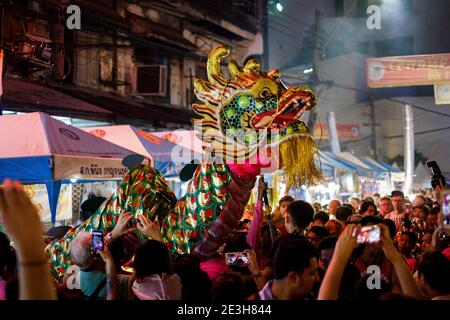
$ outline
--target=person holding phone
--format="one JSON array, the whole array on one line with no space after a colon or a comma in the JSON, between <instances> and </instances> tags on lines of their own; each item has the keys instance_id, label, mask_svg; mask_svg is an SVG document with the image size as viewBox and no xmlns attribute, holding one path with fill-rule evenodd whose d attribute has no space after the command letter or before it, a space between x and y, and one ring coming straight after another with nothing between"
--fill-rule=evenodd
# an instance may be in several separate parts
<instances>
[{"instance_id":1,"label":"person holding phone","mask_svg":"<svg viewBox=\"0 0 450 320\"><path fill-rule=\"evenodd\" d=\"M344 230L338 239L334 253L319 290L318 300L338 300L340 285L345 267L350 259L354 250L358 245L357 240L361 226L359 225L348 225ZM423 299L424 295L420 288L415 281L404 259L395 247L391 236L389 232L389 228L384 224L379 224L381 231L379 246L380 245L387 260L392 264L402 292L404 295L419 299Z\"/></svg>"},{"instance_id":2,"label":"person holding phone","mask_svg":"<svg viewBox=\"0 0 450 320\"><path fill-rule=\"evenodd\" d=\"M99 253L106 247L109 247L113 241L137 229L129 227L129 222L133 217L131 213L123 212L119 216L114 228L110 233L103 235L101 231L94 230L92 233L88 232L80 232L73 240L71 246L71 254L72 260L80 269L80 288L87 300L107 299L107 274L105 268L107 266Z\"/></svg>"}]
</instances>

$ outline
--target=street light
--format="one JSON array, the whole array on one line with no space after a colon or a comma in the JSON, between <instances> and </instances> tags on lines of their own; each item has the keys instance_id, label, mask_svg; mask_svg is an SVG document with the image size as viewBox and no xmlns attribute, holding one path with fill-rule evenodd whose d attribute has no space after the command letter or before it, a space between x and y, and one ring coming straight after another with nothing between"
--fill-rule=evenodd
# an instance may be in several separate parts
<instances>
[{"instance_id":1,"label":"street light","mask_svg":"<svg viewBox=\"0 0 450 320\"><path fill-rule=\"evenodd\" d=\"M315 70L312 68L308 68L303 71L305 74L311 73Z\"/></svg>"},{"instance_id":2,"label":"street light","mask_svg":"<svg viewBox=\"0 0 450 320\"><path fill-rule=\"evenodd\" d=\"M277 2L276 5L276 9L280 12L284 11L283 10L283 7L281 3L279 2Z\"/></svg>"}]
</instances>

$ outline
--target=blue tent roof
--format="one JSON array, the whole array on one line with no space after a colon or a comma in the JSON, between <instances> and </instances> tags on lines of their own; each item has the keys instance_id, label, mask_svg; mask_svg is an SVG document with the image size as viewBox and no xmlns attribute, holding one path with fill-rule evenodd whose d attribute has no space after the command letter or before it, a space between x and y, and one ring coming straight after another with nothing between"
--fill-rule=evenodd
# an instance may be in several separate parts
<instances>
[{"instance_id":1,"label":"blue tent roof","mask_svg":"<svg viewBox=\"0 0 450 320\"><path fill-rule=\"evenodd\" d=\"M384 162L379 160L374 160L377 162L388 170L388 171L393 172L398 172L396 173L402 172L402 171Z\"/></svg>"},{"instance_id":2,"label":"blue tent roof","mask_svg":"<svg viewBox=\"0 0 450 320\"><path fill-rule=\"evenodd\" d=\"M338 158L331 153L332 152L320 151L320 154L321 158L325 159L329 164L335 168L341 169L343 170L354 171L355 169L353 165L343 160Z\"/></svg>"},{"instance_id":3,"label":"blue tent roof","mask_svg":"<svg viewBox=\"0 0 450 320\"><path fill-rule=\"evenodd\" d=\"M361 159L361 161L365 163L368 166L375 172L379 175L388 172L388 170L382 167L376 165L366 159Z\"/></svg>"}]
</instances>

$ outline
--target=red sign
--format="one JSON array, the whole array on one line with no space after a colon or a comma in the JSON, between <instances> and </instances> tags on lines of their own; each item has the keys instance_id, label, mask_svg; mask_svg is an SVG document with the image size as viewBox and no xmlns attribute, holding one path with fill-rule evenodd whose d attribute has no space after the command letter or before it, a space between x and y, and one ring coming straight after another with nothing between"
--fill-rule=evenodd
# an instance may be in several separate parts
<instances>
[{"instance_id":1,"label":"red sign","mask_svg":"<svg viewBox=\"0 0 450 320\"><path fill-rule=\"evenodd\" d=\"M353 124L336 124L338 135L339 140L344 141L353 141L361 139L360 129L359 125ZM322 124L316 123L314 133L314 137L317 139L328 140L329 138L328 128L326 124Z\"/></svg>"},{"instance_id":2,"label":"red sign","mask_svg":"<svg viewBox=\"0 0 450 320\"><path fill-rule=\"evenodd\" d=\"M375 58L370 58L366 60L366 77L368 87L373 88L405 86L422 85L431 85L441 83L450 82L450 54L436 54L432 55L422 55Z\"/></svg>"},{"instance_id":3,"label":"red sign","mask_svg":"<svg viewBox=\"0 0 450 320\"><path fill-rule=\"evenodd\" d=\"M155 144L162 144L162 142L159 138L154 135L149 133L142 130L137 130L137 133L142 136L142 137Z\"/></svg>"}]
</instances>

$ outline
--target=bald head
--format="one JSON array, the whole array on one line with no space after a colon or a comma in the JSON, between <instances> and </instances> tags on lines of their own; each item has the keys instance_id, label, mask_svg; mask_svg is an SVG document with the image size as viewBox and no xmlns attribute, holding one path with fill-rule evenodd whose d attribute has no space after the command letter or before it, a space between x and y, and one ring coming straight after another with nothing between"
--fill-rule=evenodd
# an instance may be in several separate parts
<instances>
[{"instance_id":1,"label":"bald head","mask_svg":"<svg viewBox=\"0 0 450 320\"><path fill-rule=\"evenodd\" d=\"M338 207L342 206L341 205L340 201L336 199L332 200L331 200L328 207L330 215L335 215L335 213Z\"/></svg>"},{"instance_id":2,"label":"bald head","mask_svg":"<svg viewBox=\"0 0 450 320\"><path fill-rule=\"evenodd\" d=\"M71 246L71 256L74 263L76 265L82 270L87 270L93 263L94 258L91 253L91 244L92 236L89 232L81 231L73 240Z\"/></svg>"}]
</instances>

